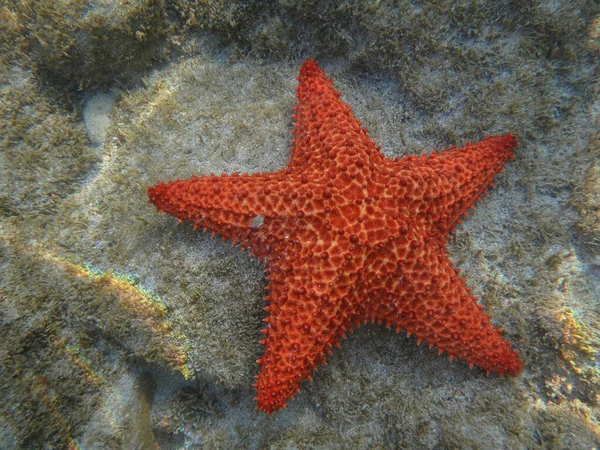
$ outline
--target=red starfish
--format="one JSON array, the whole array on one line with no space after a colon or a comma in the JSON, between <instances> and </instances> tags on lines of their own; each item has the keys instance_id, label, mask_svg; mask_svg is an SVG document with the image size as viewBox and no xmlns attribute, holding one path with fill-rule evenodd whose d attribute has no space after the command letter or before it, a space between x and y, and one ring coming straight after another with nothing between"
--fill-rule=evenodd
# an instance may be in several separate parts
<instances>
[{"instance_id":1,"label":"red starfish","mask_svg":"<svg viewBox=\"0 0 600 450\"><path fill-rule=\"evenodd\" d=\"M272 414L299 390L299 385L338 343L348 330L366 321L376 321L416 335L419 343L424 340L439 349L492 373L516 375L524 364L490 322L445 252L445 241L453 227L480 196L511 155L518 141L510 134L488 138L481 142L420 157L412 156L392 160L382 155L315 61L308 59L301 65L291 161L283 169L270 173L193 177L189 180L161 183L148 189L149 200L160 210L216 233L258 256L266 266L269 289L264 345L264 356L257 361L262 367L256 381L258 408Z\"/></svg>"}]
</instances>

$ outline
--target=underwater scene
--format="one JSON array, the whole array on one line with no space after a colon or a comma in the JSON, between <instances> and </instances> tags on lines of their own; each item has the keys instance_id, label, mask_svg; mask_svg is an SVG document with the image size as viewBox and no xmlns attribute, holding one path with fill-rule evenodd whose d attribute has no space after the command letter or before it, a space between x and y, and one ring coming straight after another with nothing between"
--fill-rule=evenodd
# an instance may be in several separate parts
<instances>
[{"instance_id":1,"label":"underwater scene","mask_svg":"<svg viewBox=\"0 0 600 450\"><path fill-rule=\"evenodd\" d=\"M7 0L0 7L0 373L0 449L600 449L600 3L584 0L334 1L84 0Z\"/></svg>"}]
</instances>

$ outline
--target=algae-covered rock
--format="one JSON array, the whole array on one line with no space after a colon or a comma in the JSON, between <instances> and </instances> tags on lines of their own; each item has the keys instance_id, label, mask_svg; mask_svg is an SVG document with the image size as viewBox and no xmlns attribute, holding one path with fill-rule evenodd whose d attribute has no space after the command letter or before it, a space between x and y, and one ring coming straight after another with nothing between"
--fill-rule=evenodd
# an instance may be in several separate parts
<instances>
[{"instance_id":1,"label":"algae-covered rock","mask_svg":"<svg viewBox=\"0 0 600 450\"><path fill-rule=\"evenodd\" d=\"M581 217L578 223L578 228L586 237L589 241L591 245L595 247L600 245L600 145L600 141L597 136L590 144L589 152L595 156L595 160L591 163L586 172L582 174L583 182L579 184L579 188L574 200L574 202L578 208Z\"/></svg>"},{"instance_id":2,"label":"algae-covered rock","mask_svg":"<svg viewBox=\"0 0 600 450\"><path fill-rule=\"evenodd\" d=\"M29 52L38 70L44 78L58 85L81 89L93 87L103 87L115 82L127 82L141 74L164 56L161 47L168 30L164 0L91 1L75 0L48 1L33 0L19 3L16 10L24 31Z\"/></svg>"},{"instance_id":3,"label":"algae-covered rock","mask_svg":"<svg viewBox=\"0 0 600 450\"><path fill-rule=\"evenodd\" d=\"M0 105L0 132L2 136L0 144L0 212L5 216L16 216L53 215L66 196L75 191L98 158L94 151L88 146L89 140L84 128L76 115L56 105L40 91L31 74L16 67L12 76L14 81L1 87L3 99Z\"/></svg>"},{"instance_id":4,"label":"algae-covered rock","mask_svg":"<svg viewBox=\"0 0 600 450\"><path fill-rule=\"evenodd\" d=\"M42 88L32 69L33 64L26 50L25 30L16 12L2 7L0 11L3 38L0 42L0 73L4 81L0 86L0 137L0 215L5 217L26 218L36 221L41 216L46 218L39 221L44 222L54 215L64 198L81 186L81 182L97 160L97 155L88 146L89 141L81 122L67 101L58 101L52 90Z\"/></svg>"},{"instance_id":5,"label":"algae-covered rock","mask_svg":"<svg viewBox=\"0 0 600 450\"><path fill-rule=\"evenodd\" d=\"M2 345L2 369L0 373L4 380L12 380L3 390L4 403L0 406L4 420L3 434L23 448L35 448L50 445L64 447L74 444L97 408L102 408L110 391L128 371L135 372L147 362L161 361L174 372L174 378L190 377L185 349L185 339L168 322L166 309L159 298L141 288L133 279L113 273L102 273L64 258L36 243L27 242L7 227L0 234L0 257L4 263L0 278L3 324L0 330ZM111 438L124 439L120 434L114 434L119 428L113 430Z\"/></svg>"},{"instance_id":6,"label":"algae-covered rock","mask_svg":"<svg viewBox=\"0 0 600 450\"><path fill-rule=\"evenodd\" d=\"M0 70L3 77L0 128L0 379L2 390L0 447L7 448L359 448L592 448L600 442L600 402L598 296L597 194L598 76L597 42L598 4L582 2L293 2L150 1L114 2L4 2L1 13ZM209 234L156 212L147 202L147 187L161 180L222 173L274 171L287 162L298 65L308 56L316 58L387 156L417 154L509 131L519 139L516 154L478 208L452 234L447 249L469 285L526 364L515 379L490 376L375 324L355 329L284 410L270 417L255 410L253 378L257 373L266 282L259 262ZM89 110L98 98L107 100L100 135Z\"/></svg>"}]
</instances>

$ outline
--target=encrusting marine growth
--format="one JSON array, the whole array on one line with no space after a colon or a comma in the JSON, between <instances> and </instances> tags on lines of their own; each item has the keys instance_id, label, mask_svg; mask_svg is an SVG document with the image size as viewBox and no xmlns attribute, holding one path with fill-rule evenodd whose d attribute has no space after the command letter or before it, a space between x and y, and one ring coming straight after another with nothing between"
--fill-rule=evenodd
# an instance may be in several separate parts
<instances>
[{"instance_id":1,"label":"encrusting marine growth","mask_svg":"<svg viewBox=\"0 0 600 450\"><path fill-rule=\"evenodd\" d=\"M445 242L454 225L483 193L512 154L517 141L511 134L486 138L481 142L420 157L385 158L315 61L308 59L300 67L292 156L286 167L271 173L213 175L161 183L148 189L149 200L161 211L190 222L250 251L265 264L269 286L263 357L257 361L262 366L256 382L258 407L270 414L283 406L315 368L348 331L366 321L384 323L437 347L440 354L445 351L491 373L516 375L524 364L492 325L445 252Z\"/></svg>"}]
</instances>

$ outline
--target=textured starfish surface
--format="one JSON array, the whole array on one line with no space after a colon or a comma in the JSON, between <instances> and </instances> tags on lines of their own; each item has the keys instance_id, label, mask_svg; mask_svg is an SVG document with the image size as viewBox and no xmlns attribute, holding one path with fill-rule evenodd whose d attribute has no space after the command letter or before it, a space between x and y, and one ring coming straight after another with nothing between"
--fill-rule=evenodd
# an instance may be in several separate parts
<instances>
[{"instance_id":1,"label":"textured starfish surface","mask_svg":"<svg viewBox=\"0 0 600 450\"><path fill-rule=\"evenodd\" d=\"M445 241L453 227L480 196L512 154L517 141L511 134L489 137L480 142L419 157L387 158L382 154L317 64L309 58L300 68L291 159L285 168L272 173L213 175L162 183L148 189L149 200L160 210L217 234L248 250L266 265L269 292L263 355L257 362L262 366L256 381L258 407L268 413L278 410L299 390L299 385L339 342L348 330L370 320L416 335L419 343L424 340L453 357L458 357L491 373L516 375L523 365L466 286L445 251Z\"/></svg>"}]
</instances>

